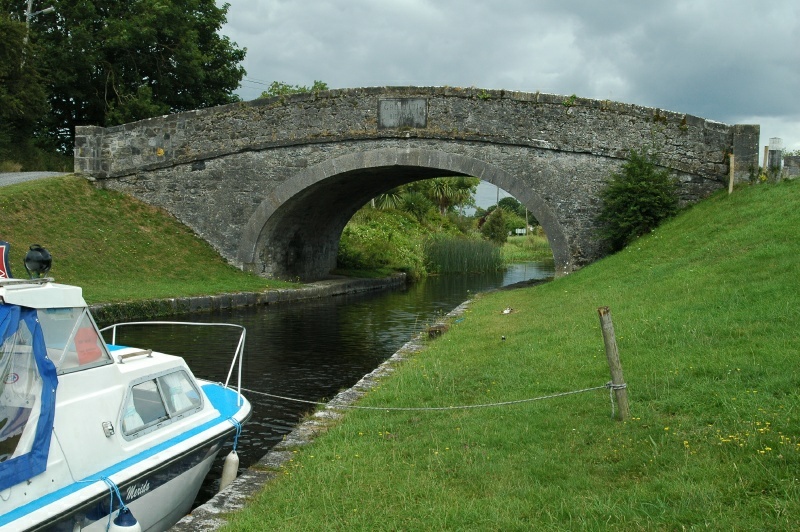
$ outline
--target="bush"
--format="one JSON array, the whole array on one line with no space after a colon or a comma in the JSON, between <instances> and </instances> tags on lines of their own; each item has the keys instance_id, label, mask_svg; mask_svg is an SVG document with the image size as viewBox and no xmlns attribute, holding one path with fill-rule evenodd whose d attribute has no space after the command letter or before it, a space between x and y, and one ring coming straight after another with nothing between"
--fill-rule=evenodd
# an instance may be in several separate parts
<instances>
[{"instance_id":1,"label":"bush","mask_svg":"<svg viewBox=\"0 0 800 532\"><path fill-rule=\"evenodd\" d=\"M503 208L497 208L489 214L480 230L481 234L487 239L496 244L501 245L506 242L508 234L505 223L505 214Z\"/></svg>"},{"instance_id":2,"label":"bush","mask_svg":"<svg viewBox=\"0 0 800 532\"><path fill-rule=\"evenodd\" d=\"M506 211L501 207L505 212L503 213L505 225L506 233L509 234L514 235L517 229L527 229L526 223L524 217L519 215L515 212L510 212Z\"/></svg>"},{"instance_id":3,"label":"bush","mask_svg":"<svg viewBox=\"0 0 800 532\"><path fill-rule=\"evenodd\" d=\"M598 220L600 224L600 235L612 252L620 250L636 238L653 230L664 220L674 215L678 211L677 180L665 169L657 169L656 158L653 154L642 153L632 150L628 159L623 165L621 172L612 174L608 185L600 194L602 206Z\"/></svg>"},{"instance_id":4,"label":"bush","mask_svg":"<svg viewBox=\"0 0 800 532\"><path fill-rule=\"evenodd\" d=\"M346 226L340 238L337 262L338 269L375 270L392 269L406 272L413 278L424 276L426 272L424 268L422 242L425 234L420 225L411 215L395 210L382 211L368 207L360 210Z\"/></svg>"}]
</instances>

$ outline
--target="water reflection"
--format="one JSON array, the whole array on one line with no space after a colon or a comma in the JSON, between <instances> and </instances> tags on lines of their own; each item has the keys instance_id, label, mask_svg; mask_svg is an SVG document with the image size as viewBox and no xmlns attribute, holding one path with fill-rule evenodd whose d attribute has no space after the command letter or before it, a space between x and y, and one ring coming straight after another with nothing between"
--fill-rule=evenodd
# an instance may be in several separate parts
<instances>
[{"instance_id":1,"label":"water reflection","mask_svg":"<svg viewBox=\"0 0 800 532\"><path fill-rule=\"evenodd\" d=\"M503 273L472 275L452 275L431 277L404 289L335 297L310 301L221 311L211 314L183 316L172 321L227 322L244 325L247 330L242 387L276 395L314 401L329 399L341 390L351 386L390 356L416 333L476 293L527 280L552 278L554 269L551 263L519 263ZM183 327L160 328L134 327L121 329L117 342L183 356L196 376L213 381L225 380L238 337L237 333L215 328ZM238 448L242 468L252 465L293 428L302 414L312 409L311 405L252 394L246 394L253 405L253 416L242 432ZM214 493L219 474L213 472L199 499L204 500ZM225 456L229 450L224 448L220 456Z\"/></svg>"}]
</instances>

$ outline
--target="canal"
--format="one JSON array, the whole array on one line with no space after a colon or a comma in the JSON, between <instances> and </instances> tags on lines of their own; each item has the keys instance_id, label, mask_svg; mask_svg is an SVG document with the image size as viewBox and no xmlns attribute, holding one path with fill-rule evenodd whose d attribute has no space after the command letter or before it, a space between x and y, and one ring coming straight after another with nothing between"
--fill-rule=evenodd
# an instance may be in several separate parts
<instances>
[{"instance_id":1,"label":"canal","mask_svg":"<svg viewBox=\"0 0 800 532\"><path fill-rule=\"evenodd\" d=\"M474 294L525 281L551 279L555 268L551 262L513 264L506 272L486 274L434 276L400 289L257 307L250 307L203 314L182 316L171 321L237 323L247 328L242 386L248 389L309 401L324 401L351 386L389 357L416 334ZM176 327L167 328L132 327L121 330L119 342L183 356L196 376L208 380L224 382L238 338L238 333L224 334L220 328ZM253 415L243 429L238 446L241 467L245 468L257 461L294 428L301 416L313 408L309 404L245 393L253 406ZM231 442L227 443L198 498L200 503L212 496L216 489L221 469L220 461L230 450Z\"/></svg>"}]
</instances>

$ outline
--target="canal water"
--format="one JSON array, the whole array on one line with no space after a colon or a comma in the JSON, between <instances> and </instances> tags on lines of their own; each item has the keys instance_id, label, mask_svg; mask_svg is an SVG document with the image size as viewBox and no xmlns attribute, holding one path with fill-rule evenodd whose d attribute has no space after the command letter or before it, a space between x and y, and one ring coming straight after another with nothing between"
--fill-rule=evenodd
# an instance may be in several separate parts
<instances>
[{"instance_id":1,"label":"canal water","mask_svg":"<svg viewBox=\"0 0 800 532\"><path fill-rule=\"evenodd\" d=\"M326 401L342 390L350 387L388 358L415 335L476 293L530 280L546 280L553 277L554 267L552 261L514 264L506 272L486 274L433 276L402 289L341 296L322 299L183 316L171 321L237 323L247 328L242 384L243 388L309 401ZM182 356L197 377L213 381L225 382L239 333L218 327L131 327L120 329L117 340L120 344L152 349ZM256 462L293 429L303 414L313 409L313 405L245 393L253 406L253 415L242 431L237 449L242 469ZM220 457L197 499L201 503L215 493L221 470ZM219 456L227 456L231 445L229 441Z\"/></svg>"}]
</instances>

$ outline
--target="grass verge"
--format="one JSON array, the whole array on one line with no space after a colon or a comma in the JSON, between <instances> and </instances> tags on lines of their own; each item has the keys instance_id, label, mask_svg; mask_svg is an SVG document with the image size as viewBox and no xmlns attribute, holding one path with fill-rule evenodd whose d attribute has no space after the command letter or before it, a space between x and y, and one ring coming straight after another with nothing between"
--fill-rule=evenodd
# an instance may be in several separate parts
<instances>
[{"instance_id":1,"label":"grass verge","mask_svg":"<svg viewBox=\"0 0 800 532\"><path fill-rule=\"evenodd\" d=\"M48 249L54 258L50 275L60 282L82 286L87 302L113 302L263 290L271 288L294 286L289 283L269 280L243 272L228 264L206 243L198 238L187 228L164 211L150 206L117 192L96 189L84 179L72 176L65 176L25 182L0 188L0 238L11 242L10 263L15 276L26 277L22 261L30 244L38 243Z\"/></svg>"},{"instance_id":2,"label":"grass verge","mask_svg":"<svg viewBox=\"0 0 800 532\"><path fill-rule=\"evenodd\" d=\"M510 401L600 385L609 379L596 308L608 305L612 310L633 417L626 423L611 421L608 391L598 391L512 406L440 412L349 411L342 422L295 455L278 480L269 484L244 510L233 515L226 530L279 530L454 529L477 530L673 529L790 530L800 525L800 372L797 362L800 351L798 274L800 181L740 188L731 196L721 193L687 211L619 253L549 284L480 296L446 334L401 366L359 403L364 406L442 406Z\"/></svg>"},{"instance_id":3,"label":"grass verge","mask_svg":"<svg viewBox=\"0 0 800 532\"><path fill-rule=\"evenodd\" d=\"M507 264L532 261L547 261L553 259L553 254L546 236L542 233L533 233L523 236L509 236L502 248L503 261Z\"/></svg>"}]
</instances>

